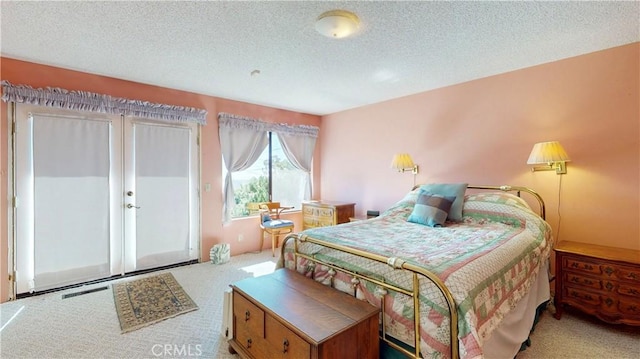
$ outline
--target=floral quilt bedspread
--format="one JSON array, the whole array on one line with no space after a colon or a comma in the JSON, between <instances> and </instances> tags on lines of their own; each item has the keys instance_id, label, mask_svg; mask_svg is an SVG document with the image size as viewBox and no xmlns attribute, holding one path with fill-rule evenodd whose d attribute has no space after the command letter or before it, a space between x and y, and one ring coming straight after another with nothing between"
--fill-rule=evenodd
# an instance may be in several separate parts
<instances>
[{"instance_id":1,"label":"floral quilt bedspread","mask_svg":"<svg viewBox=\"0 0 640 359\"><path fill-rule=\"evenodd\" d=\"M434 228L406 221L415 204L416 192L412 192L378 218L335 226L311 229L303 232L307 236L390 257L397 257L435 273L450 290L457 305L460 354L462 358L482 358L482 344L509 311L513 309L534 281L543 263L549 256L552 244L550 227L518 197L505 193L484 193L466 196L463 209L463 221L458 223L447 222L446 226ZM421 356L426 357L450 357L449 316L446 302L435 285L425 278L420 278L420 320ZM401 287L410 288L413 280L409 273L394 269L390 266L310 243L299 243L299 251L317 258ZM384 298L386 331L392 337L414 346L414 315L412 298L395 292L390 292ZM347 274L337 273L333 280L335 288L357 295L380 308L381 304L379 286L367 281L353 282ZM327 281L330 275L327 266L314 266L299 257L297 270L308 276L314 275L316 280ZM285 248L284 265L294 270L292 247L290 240Z\"/></svg>"}]
</instances>

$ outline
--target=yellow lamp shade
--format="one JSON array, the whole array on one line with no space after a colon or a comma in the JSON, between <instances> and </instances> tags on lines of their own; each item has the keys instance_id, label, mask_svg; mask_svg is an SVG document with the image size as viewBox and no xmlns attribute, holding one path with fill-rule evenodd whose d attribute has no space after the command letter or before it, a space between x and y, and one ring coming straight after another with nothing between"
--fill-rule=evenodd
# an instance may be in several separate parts
<instances>
[{"instance_id":1,"label":"yellow lamp shade","mask_svg":"<svg viewBox=\"0 0 640 359\"><path fill-rule=\"evenodd\" d=\"M394 155L392 161L391 168L395 169L400 172L408 171L409 170L417 174L417 167L414 163L410 155L406 153L401 153Z\"/></svg>"},{"instance_id":2,"label":"yellow lamp shade","mask_svg":"<svg viewBox=\"0 0 640 359\"><path fill-rule=\"evenodd\" d=\"M558 141L549 141L547 142L536 143L533 148L527 161L527 164L548 164L562 161L567 162L571 160L562 146Z\"/></svg>"},{"instance_id":3,"label":"yellow lamp shade","mask_svg":"<svg viewBox=\"0 0 640 359\"><path fill-rule=\"evenodd\" d=\"M535 143L527 161L527 164L545 164L548 166L540 166L532 167L532 172L539 171L555 170L557 174L567 174L566 166L566 162L570 161L570 159L563 147L558 141L548 141L548 142Z\"/></svg>"}]
</instances>

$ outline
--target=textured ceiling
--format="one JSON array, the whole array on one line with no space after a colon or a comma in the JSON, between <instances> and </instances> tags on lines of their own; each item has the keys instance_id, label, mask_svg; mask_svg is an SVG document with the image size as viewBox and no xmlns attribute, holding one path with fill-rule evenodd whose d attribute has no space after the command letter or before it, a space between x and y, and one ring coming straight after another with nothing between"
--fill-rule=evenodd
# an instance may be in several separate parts
<instances>
[{"instance_id":1,"label":"textured ceiling","mask_svg":"<svg viewBox=\"0 0 640 359\"><path fill-rule=\"evenodd\" d=\"M292 2L257 1L253 2L156 2L51 2L1 1L1 50L2 56L139 82L302 112L323 115L466 81L634 42L640 41L640 2L353 2L306 1ZM315 31L314 22L320 13L333 9L345 9L356 13L362 21L357 36L340 40L326 38ZM259 74L250 76L255 69Z\"/></svg>"}]
</instances>

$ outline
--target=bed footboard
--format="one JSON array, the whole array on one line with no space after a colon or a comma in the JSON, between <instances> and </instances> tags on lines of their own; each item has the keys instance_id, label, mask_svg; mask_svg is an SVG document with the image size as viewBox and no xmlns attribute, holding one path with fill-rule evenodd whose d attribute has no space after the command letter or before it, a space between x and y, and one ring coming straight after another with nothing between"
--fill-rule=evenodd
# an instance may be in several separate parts
<instances>
[{"instance_id":1,"label":"bed footboard","mask_svg":"<svg viewBox=\"0 0 640 359\"><path fill-rule=\"evenodd\" d=\"M354 297L356 293L355 289L358 280L368 281L379 287L376 293L381 302L382 320L382 332L380 336L388 345L412 358L420 358L421 349L420 330L420 277L424 277L436 286L441 293L449 309L450 331L450 357L455 359L459 358L458 330L458 313L455 301L451 293L444 283L434 274L424 269L406 262L400 258L394 257L387 257L312 238L300 233L294 233L288 235L284 240L281 247L281 263L284 267L285 251L289 242L293 240L293 248L294 262L297 268L299 258L305 259L313 263L323 265L334 271L339 271L354 278ZM413 279L411 288L403 288L360 273L355 272L327 262L300 252L298 246L302 242L315 244L379 262L387 264L395 270L400 270L409 272ZM385 331L386 322L384 299L389 290L411 297L413 301L414 335L414 351L412 352L406 349L389 339Z\"/></svg>"}]
</instances>

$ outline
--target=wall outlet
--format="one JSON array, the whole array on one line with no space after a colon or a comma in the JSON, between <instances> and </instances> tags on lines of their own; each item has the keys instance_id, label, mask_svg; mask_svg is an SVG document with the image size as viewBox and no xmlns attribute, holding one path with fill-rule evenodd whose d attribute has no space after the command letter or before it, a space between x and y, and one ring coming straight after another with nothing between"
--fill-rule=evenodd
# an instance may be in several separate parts
<instances>
[{"instance_id":1,"label":"wall outlet","mask_svg":"<svg viewBox=\"0 0 640 359\"><path fill-rule=\"evenodd\" d=\"M239 234L238 236L238 240L239 242L244 240L244 236L243 234Z\"/></svg>"}]
</instances>

